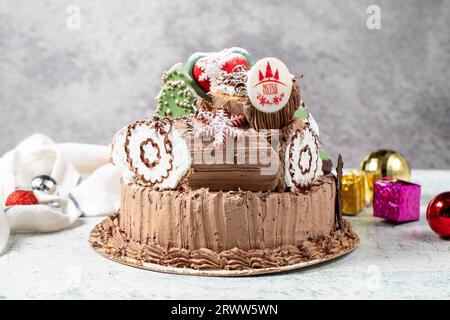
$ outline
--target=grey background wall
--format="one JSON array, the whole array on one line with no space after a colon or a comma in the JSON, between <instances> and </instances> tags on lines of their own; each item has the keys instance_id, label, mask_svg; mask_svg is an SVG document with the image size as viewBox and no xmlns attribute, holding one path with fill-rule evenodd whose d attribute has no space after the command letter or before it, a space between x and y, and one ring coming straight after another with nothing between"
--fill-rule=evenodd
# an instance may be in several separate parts
<instances>
[{"instance_id":1,"label":"grey background wall","mask_svg":"<svg viewBox=\"0 0 450 320\"><path fill-rule=\"evenodd\" d=\"M355 166L366 152L379 147L392 148L405 154L415 168L450 168L450 1L440 0L423 1L415 0L381 1L376 0L230 1L201 0L139 1L81 0L62 1L0 0L0 154L6 151L33 132L43 132L59 142L66 141L108 143L115 131L132 121L152 113L162 71L196 51L216 51L228 46L243 46L257 59L267 56L277 56L287 64L292 73L303 73L303 97L321 127L321 140L333 154L342 153L348 167ZM381 6L381 30L368 30L366 7L372 4ZM81 29L72 31L66 27L68 5L78 5L81 10Z\"/></svg>"}]
</instances>

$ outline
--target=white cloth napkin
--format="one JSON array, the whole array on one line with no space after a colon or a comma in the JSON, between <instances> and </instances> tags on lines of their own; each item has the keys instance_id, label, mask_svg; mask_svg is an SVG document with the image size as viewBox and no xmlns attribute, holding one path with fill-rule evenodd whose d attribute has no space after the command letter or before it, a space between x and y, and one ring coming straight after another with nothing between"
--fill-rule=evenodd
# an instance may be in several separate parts
<instances>
[{"instance_id":1,"label":"white cloth napkin","mask_svg":"<svg viewBox=\"0 0 450 320\"><path fill-rule=\"evenodd\" d=\"M36 134L23 141L13 149L0 158L0 210L0 255L6 245L10 232L51 232L64 229L70 226L81 216L107 215L117 211L120 204L120 173L109 161L109 150L107 146L70 143L55 144L50 138L41 134ZM57 183L56 192L52 195L37 191L33 191L39 201L39 205L21 205L5 207L6 199L14 190L21 189L29 190L33 178L40 175L50 175Z\"/></svg>"}]
</instances>

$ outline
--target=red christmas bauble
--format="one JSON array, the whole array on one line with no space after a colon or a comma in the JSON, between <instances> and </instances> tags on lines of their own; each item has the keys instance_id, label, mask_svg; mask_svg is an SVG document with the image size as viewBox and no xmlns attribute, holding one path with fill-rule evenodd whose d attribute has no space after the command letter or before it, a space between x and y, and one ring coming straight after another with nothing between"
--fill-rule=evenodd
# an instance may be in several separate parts
<instances>
[{"instance_id":1,"label":"red christmas bauble","mask_svg":"<svg viewBox=\"0 0 450 320\"><path fill-rule=\"evenodd\" d=\"M439 235L443 237L450 237L450 192L445 192L438 195L433 199L429 203L427 209L427 220L432 230Z\"/></svg>"},{"instance_id":2,"label":"red christmas bauble","mask_svg":"<svg viewBox=\"0 0 450 320\"><path fill-rule=\"evenodd\" d=\"M5 204L6 206L25 205L34 205L39 203L38 200L32 191L26 190L17 190L13 192L8 196L8 197Z\"/></svg>"}]
</instances>

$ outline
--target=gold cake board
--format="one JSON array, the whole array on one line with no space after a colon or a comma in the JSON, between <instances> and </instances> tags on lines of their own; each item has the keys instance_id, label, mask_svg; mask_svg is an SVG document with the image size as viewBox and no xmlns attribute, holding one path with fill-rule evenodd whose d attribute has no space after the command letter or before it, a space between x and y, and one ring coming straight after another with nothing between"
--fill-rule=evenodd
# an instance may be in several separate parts
<instances>
[{"instance_id":1,"label":"gold cake board","mask_svg":"<svg viewBox=\"0 0 450 320\"><path fill-rule=\"evenodd\" d=\"M216 277L231 277L254 276L269 274L286 272L301 269L336 259L353 251L359 244L359 239L354 243L352 247L335 254L329 254L324 258L307 261L285 266L256 269L232 270L201 270L189 268L180 268L171 266L167 266L139 261L128 257L116 257L105 252L102 247L97 247L93 246L93 237L91 233L89 240L91 247L99 254L104 257L116 262L129 266L146 270L173 274Z\"/></svg>"}]
</instances>

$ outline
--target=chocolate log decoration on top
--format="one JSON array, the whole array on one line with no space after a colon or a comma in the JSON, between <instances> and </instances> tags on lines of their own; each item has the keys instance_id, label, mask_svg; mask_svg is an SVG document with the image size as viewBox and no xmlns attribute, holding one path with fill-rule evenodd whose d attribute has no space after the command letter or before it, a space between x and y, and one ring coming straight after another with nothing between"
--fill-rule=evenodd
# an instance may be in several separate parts
<instances>
[{"instance_id":1,"label":"chocolate log decoration on top","mask_svg":"<svg viewBox=\"0 0 450 320\"><path fill-rule=\"evenodd\" d=\"M268 139L264 140L264 145L254 143L264 135L264 131L248 130L242 130L243 144L237 144L239 149L232 151L248 160L252 153L254 158L269 165L258 164L252 168L245 165L234 162L231 167L225 163L210 163L200 164L195 160L193 166L194 172L202 174L188 178L189 185L197 187L206 186L214 190L234 190L238 188L243 190L262 191L268 191L272 190L283 191L291 189L303 189L309 186L323 174L322 162L319 153L319 139L313 130L301 119L295 119L279 133L279 142ZM214 181L215 175L224 170L228 171L228 175L224 177L224 181L232 177L236 177L226 182L218 182ZM268 162L255 157L262 155L270 154L277 152L278 158L274 157ZM199 132L203 133L210 130L211 120L208 120ZM215 110L221 120L228 113L222 109ZM219 133L219 140L224 141L220 132L210 132L215 139ZM249 181L243 177L248 177L248 170L252 170L253 181ZM204 112L200 110L198 120L204 121ZM202 155L205 148L196 148L195 152ZM225 144L225 150L218 150L228 154L230 146ZM272 173L267 174L267 167L276 167ZM235 127L239 127L237 119L230 121ZM233 132L229 128L226 132ZM223 128L219 124L218 129ZM213 183L208 178L213 179Z\"/></svg>"},{"instance_id":2,"label":"chocolate log decoration on top","mask_svg":"<svg viewBox=\"0 0 450 320\"><path fill-rule=\"evenodd\" d=\"M253 107L251 107L250 120L251 127L257 130L264 129L279 129L284 127L288 125L294 117L294 114L300 105L300 87L297 81L293 79L293 83L291 95L286 105L280 110L273 113L265 113L260 111Z\"/></svg>"},{"instance_id":3,"label":"chocolate log decoration on top","mask_svg":"<svg viewBox=\"0 0 450 320\"><path fill-rule=\"evenodd\" d=\"M199 111L193 122L193 129L184 135L189 144L193 161L191 170L184 180L186 186L194 189L206 187L212 190L227 190L268 191L275 189L279 173L278 167L279 155L272 147L271 143L263 134L256 131L241 128L246 125L239 116L231 116L225 109L218 109L211 112Z\"/></svg>"}]
</instances>

